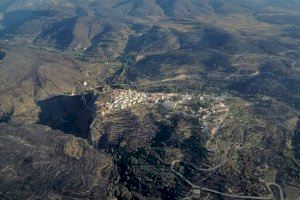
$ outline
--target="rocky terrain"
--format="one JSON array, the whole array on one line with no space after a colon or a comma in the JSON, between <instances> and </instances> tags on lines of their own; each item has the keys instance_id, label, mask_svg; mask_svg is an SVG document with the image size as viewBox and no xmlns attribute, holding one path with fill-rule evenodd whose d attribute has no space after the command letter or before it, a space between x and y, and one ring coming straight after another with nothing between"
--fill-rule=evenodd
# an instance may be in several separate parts
<instances>
[{"instance_id":1,"label":"rocky terrain","mask_svg":"<svg viewBox=\"0 0 300 200\"><path fill-rule=\"evenodd\" d=\"M1 199L77 199L108 199L111 194L112 186L111 184L114 178L113 162L109 156L94 149L85 141L69 135L62 134L61 132L52 130L48 127L37 125L11 125L0 123L1 131L0 136L2 144L0 148L1 160L0 168L1 170L0 178L1 182L0 191Z\"/></svg>"},{"instance_id":2,"label":"rocky terrain","mask_svg":"<svg viewBox=\"0 0 300 200\"><path fill-rule=\"evenodd\" d=\"M299 29L300 3L296 0L134 0L0 0L0 199L205 199L275 199L298 200L300 196L300 133L299 129L300 87L300 40Z\"/></svg>"}]
</instances>

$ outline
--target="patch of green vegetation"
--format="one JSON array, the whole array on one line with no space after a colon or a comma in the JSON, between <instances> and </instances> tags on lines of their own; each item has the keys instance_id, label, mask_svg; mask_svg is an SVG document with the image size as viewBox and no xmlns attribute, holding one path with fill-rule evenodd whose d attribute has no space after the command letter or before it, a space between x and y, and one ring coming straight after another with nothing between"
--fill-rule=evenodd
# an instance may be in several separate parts
<instances>
[{"instance_id":1,"label":"patch of green vegetation","mask_svg":"<svg viewBox=\"0 0 300 200\"><path fill-rule=\"evenodd\" d=\"M192 110L197 111L201 108L199 107L204 107L206 106L202 106L202 105L199 99L198 98L194 98L190 100L189 103L189 108L190 106Z\"/></svg>"},{"instance_id":2,"label":"patch of green vegetation","mask_svg":"<svg viewBox=\"0 0 300 200\"><path fill-rule=\"evenodd\" d=\"M211 105L211 101L209 99L205 99L199 102L199 106L205 108L209 108Z\"/></svg>"},{"instance_id":3,"label":"patch of green vegetation","mask_svg":"<svg viewBox=\"0 0 300 200\"><path fill-rule=\"evenodd\" d=\"M124 64L118 63L120 64L115 65L111 68L109 68L109 74L113 74L111 76L106 79L106 82L111 85L121 85L125 84L126 74L128 70L128 65L123 63Z\"/></svg>"},{"instance_id":4,"label":"patch of green vegetation","mask_svg":"<svg viewBox=\"0 0 300 200\"><path fill-rule=\"evenodd\" d=\"M276 181L277 171L276 169L264 168L259 168L259 172L263 174L263 178L265 182L270 183L275 183Z\"/></svg>"}]
</instances>

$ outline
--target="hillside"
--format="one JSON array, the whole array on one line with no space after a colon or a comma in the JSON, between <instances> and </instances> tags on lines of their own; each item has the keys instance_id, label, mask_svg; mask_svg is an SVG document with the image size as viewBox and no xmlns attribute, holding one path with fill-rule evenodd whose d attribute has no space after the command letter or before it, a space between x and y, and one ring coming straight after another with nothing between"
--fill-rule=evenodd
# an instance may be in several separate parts
<instances>
[{"instance_id":1,"label":"hillside","mask_svg":"<svg viewBox=\"0 0 300 200\"><path fill-rule=\"evenodd\" d=\"M96 0L0 0L0 172L0 199L115 199L119 200L152 199L276 199L296 200L300 195L299 115L300 103L300 3L295 0Z\"/></svg>"},{"instance_id":2,"label":"hillside","mask_svg":"<svg viewBox=\"0 0 300 200\"><path fill-rule=\"evenodd\" d=\"M78 139L72 136L67 136L43 126L33 125L24 126L22 125L12 125L0 124L1 129L0 138L3 143L0 148L1 160L0 168L2 172L0 176L1 184L0 188L1 192L1 198L8 199L50 198L48 199L63 198L71 199L78 198L110 199L110 186L114 172L112 160L108 156L93 149L86 141ZM81 178L78 178L78 174L82 174Z\"/></svg>"}]
</instances>

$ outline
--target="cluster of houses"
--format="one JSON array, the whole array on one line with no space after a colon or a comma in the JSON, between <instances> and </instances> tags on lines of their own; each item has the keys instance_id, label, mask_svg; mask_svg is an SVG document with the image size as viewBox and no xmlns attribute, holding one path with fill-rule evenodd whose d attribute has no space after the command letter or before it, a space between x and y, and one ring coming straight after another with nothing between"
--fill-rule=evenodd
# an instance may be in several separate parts
<instances>
[{"instance_id":1,"label":"cluster of houses","mask_svg":"<svg viewBox=\"0 0 300 200\"><path fill-rule=\"evenodd\" d=\"M217 113L227 112L229 110L227 106L225 105L223 101L216 101L211 104L211 107L208 108L200 107L199 111L201 115L202 113L203 119L204 119L213 114L219 114Z\"/></svg>"},{"instance_id":2,"label":"cluster of houses","mask_svg":"<svg viewBox=\"0 0 300 200\"><path fill-rule=\"evenodd\" d=\"M131 109L138 105L149 104L155 105L160 104L169 109L174 109L177 105L190 100L193 97L190 95L180 95L173 93L147 93L130 90L120 89L116 89L114 90L110 90L103 93L100 96L96 101L95 104L97 108L95 109L103 116L114 111L119 110ZM178 97L181 100L173 100Z\"/></svg>"},{"instance_id":3,"label":"cluster of houses","mask_svg":"<svg viewBox=\"0 0 300 200\"><path fill-rule=\"evenodd\" d=\"M230 110L225 104L222 99L218 100L206 95L199 95L195 98L199 98L199 102L203 102L210 98L210 102L207 107L200 107L198 111L193 111L187 106L189 101L196 97L188 94L163 93L148 93L140 92L132 90L118 89L114 90L110 90L102 93L95 103L96 109L98 114L104 116L112 112L120 110L132 109L139 105L161 105L166 108L173 111L176 107L180 110L181 107L183 113L191 111L193 115L198 117L203 123L203 128L207 129L213 134L215 134L219 126L224 119L224 115Z\"/></svg>"},{"instance_id":4,"label":"cluster of houses","mask_svg":"<svg viewBox=\"0 0 300 200\"><path fill-rule=\"evenodd\" d=\"M118 110L130 109L131 108L138 104L142 104L147 102L148 100L146 93L139 92L130 90L126 90L116 89L117 90L112 90L101 94L100 97L95 103L96 106L98 111L100 111L102 116L107 114L113 111Z\"/></svg>"},{"instance_id":5,"label":"cluster of houses","mask_svg":"<svg viewBox=\"0 0 300 200\"><path fill-rule=\"evenodd\" d=\"M230 112L229 111L229 108L225 105L223 101L222 100L220 101L216 101L212 102L211 107L207 108L200 107L199 111L201 115L201 120L203 123L203 128L207 129L213 135L215 135L216 134L225 118L226 113Z\"/></svg>"}]
</instances>

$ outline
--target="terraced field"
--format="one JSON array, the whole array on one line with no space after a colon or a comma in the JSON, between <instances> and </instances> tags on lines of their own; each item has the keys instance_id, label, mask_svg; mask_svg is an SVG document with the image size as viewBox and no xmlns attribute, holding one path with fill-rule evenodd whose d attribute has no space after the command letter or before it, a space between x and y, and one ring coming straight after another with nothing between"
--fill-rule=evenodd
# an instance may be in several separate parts
<instances>
[{"instance_id":1,"label":"terraced field","mask_svg":"<svg viewBox=\"0 0 300 200\"><path fill-rule=\"evenodd\" d=\"M0 0L0 199L186 199L279 199L294 200L300 198L300 143L299 120L300 98L300 30L299 26L300 4L297 0L113 0Z\"/></svg>"}]
</instances>

